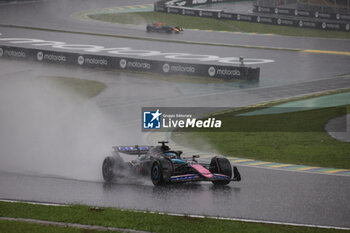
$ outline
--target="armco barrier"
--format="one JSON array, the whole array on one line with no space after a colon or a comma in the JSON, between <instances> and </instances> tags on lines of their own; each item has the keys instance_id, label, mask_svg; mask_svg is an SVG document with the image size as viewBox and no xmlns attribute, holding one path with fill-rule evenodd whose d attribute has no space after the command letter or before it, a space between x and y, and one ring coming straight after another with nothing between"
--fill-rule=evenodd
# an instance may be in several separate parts
<instances>
[{"instance_id":1,"label":"armco barrier","mask_svg":"<svg viewBox=\"0 0 350 233\"><path fill-rule=\"evenodd\" d=\"M288 17L287 18L280 15L263 16L242 14L234 13L228 13L221 10L211 10L196 8L191 8L180 6L171 6L166 3L162 2L162 4L155 3L154 9L155 11L189 16L206 17L219 19L223 19L252 22L270 24L290 26L311 28L327 30L335 30L350 31L350 23L338 22L330 21L319 19L318 20L312 19L308 20Z\"/></svg>"},{"instance_id":2,"label":"armco barrier","mask_svg":"<svg viewBox=\"0 0 350 233\"><path fill-rule=\"evenodd\" d=\"M287 8L273 7L269 7L254 5L253 8L253 12L270 14L279 15L287 15L296 17L297 16L312 18L316 19L320 19L333 20L350 22L350 14L331 13L315 11L304 10Z\"/></svg>"},{"instance_id":3,"label":"armco barrier","mask_svg":"<svg viewBox=\"0 0 350 233\"><path fill-rule=\"evenodd\" d=\"M151 60L143 59L138 59L126 57L99 56L87 54L43 50L37 49L6 46L0 46L0 58L27 60L59 64L66 64L94 68L104 68L116 70L123 70L156 73L166 75L186 75L195 76L216 78L228 80L259 80L260 68L254 68L242 66L238 67L206 64L192 64L176 62Z\"/></svg>"}]
</instances>

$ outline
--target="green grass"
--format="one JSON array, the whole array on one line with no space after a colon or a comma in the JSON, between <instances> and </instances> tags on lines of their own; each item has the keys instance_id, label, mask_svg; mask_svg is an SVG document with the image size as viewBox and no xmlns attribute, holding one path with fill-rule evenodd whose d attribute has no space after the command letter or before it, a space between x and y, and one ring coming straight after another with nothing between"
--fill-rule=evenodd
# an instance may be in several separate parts
<instances>
[{"instance_id":1,"label":"green grass","mask_svg":"<svg viewBox=\"0 0 350 233\"><path fill-rule=\"evenodd\" d=\"M0 220L0 232L7 233L60 233L94 233L101 232L103 231L88 230L73 228L67 227L51 226L43 225L32 223L19 222L9 221Z\"/></svg>"},{"instance_id":2,"label":"green grass","mask_svg":"<svg viewBox=\"0 0 350 233\"><path fill-rule=\"evenodd\" d=\"M101 93L106 87L106 85L100 82L91 80L82 79L69 77L55 76L44 76L46 77L41 77L43 80L51 82L59 88L64 90L68 92L69 93L74 93L83 98L86 99L94 97Z\"/></svg>"},{"instance_id":3,"label":"green grass","mask_svg":"<svg viewBox=\"0 0 350 233\"><path fill-rule=\"evenodd\" d=\"M137 25L155 22L163 22L170 25L174 25L189 29L195 29L208 30L241 32L262 33L270 34L270 33L289 36L303 36L312 37L335 38L341 38L350 39L350 32L334 31L328 31L316 29L299 28L295 27L281 26L247 22L227 20L222 20L207 18L203 18L190 16L186 16L156 12L140 12L138 13L122 13L87 15L92 19L115 23L128 24L137 24Z\"/></svg>"},{"instance_id":4,"label":"green grass","mask_svg":"<svg viewBox=\"0 0 350 233\"><path fill-rule=\"evenodd\" d=\"M221 233L226 232L249 233L292 233L303 232L305 233L344 232L340 230L335 230L303 227L276 225L269 224L249 223L241 222L237 221L194 218L159 214L144 213L110 208L97 209L86 206L50 206L36 205L21 203L14 203L0 202L0 216L46 220L62 222L68 222L93 225L107 226L121 228L141 230L154 232L175 233L201 233L210 232ZM4 222L0 222L0 229L7 229L3 226Z\"/></svg>"},{"instance_id":5,"label":"green grass","mask_svg":"<svg viewBox=\"0 0 350 233\"><path fill-rule=\"evenodd\" d=\"M206 143L219 153L228 156L233 156L265 161L309 165L314 166L340 168L350 168L350 143L339 141L331 137L325 132L324 127L328 120L346 113L345 108L327 108L321 109L289 113L249 116L236 116L239 112L228 113L214 116L222 121L225 132L222 130L211 131L198 129L190 131L189 129L179 129L173 132L172 139L176 142L182 145L199 149Z\"/></svg>"}]
</instances>

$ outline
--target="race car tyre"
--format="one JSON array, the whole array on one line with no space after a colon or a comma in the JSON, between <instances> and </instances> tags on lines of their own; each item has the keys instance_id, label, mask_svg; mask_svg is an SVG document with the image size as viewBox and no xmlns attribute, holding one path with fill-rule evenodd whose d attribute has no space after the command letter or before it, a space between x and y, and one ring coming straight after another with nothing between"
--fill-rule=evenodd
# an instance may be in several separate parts
<instances>
[{"instance_id":1,"label":"race car tyre","mask_svg":"<svg viewBox=\"0 0 350 233\"><path fill-rule=\"evenodd\" d=\"M152 30L151 26L147 26L146 28L147 32L151 32Z\"/></svg>"},{"instance_id":2,"label":"race car tyre","mask_svg":"<svg viewBox=\"0 0 350 233\"><path fill-rule=\"evenodd\" d=\"M173 174L174 170L174 165L171 159L162 157L159 160L161 164L163 177L163 184L170 183L170 179Z\"/></svg>"},{"instance_id":3,"label":"race car tyre","mask_svg":"<svg viewBox=\"0 0 350 233\"><path fill-rule=\"evenodd\" d=\"M102 171L103 177L106 182L111 182L114 178L114 166L115 162L113 158L111 157L106 157L103 162L102 167Z\"/></svg>"},{"instance_id":4,"label":"race car tyre","mask_svg":"<svg viewBox=\"0 0 350 233\"><path fill-rule=\"evenodd\" d=\"M210 168L209 170L213 173L221 174L226 175L230 177L231 180L232 176L232 166L228 159L221 157L213 157L210 164ZM212 181L214 185L226 185L230 183L230 180L220 180L216 181Z\"/></svg>"},{"instance_id":5,"label":"race car tyre","mask_svg":"<svg viewBox=\"0 0 350 233\"><path fill-rule=\"evenodd\" d=\"M114 179L122 174L125 167L125 165L124 161L119 155L115 154L114 155L106 157L103 162L102 167L102 173L103 177L106 182L110 182Z\"/></svg>"},{"instance_id":6,"label":"race car tyre","mask_svg":"<svg viewBox=\"0 0 350 233\"><path fill-rule=\"evenodd\" d=\"M159 160L156 160L153 164L151 168L151 178L152 182L155 186L159 186L164 184L163 175L163 170L161 164Z\"/></svg>"}]
</instances>

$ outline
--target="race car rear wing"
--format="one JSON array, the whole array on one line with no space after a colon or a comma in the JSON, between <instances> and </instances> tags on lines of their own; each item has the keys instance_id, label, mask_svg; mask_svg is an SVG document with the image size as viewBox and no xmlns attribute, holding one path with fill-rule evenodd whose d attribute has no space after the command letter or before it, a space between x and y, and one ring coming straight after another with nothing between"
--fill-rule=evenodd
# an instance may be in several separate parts
<instances>
[{"instance_id":1,"label":"race car rear wing","mask_svg":"<svg viewBox=\"0 0 350 233\"><path fill-rule=\"evenodd\" d=\"M132 155L139 155L148 153L148 151L153 147L151 146L140 146L136 145L134 146L115 146L113 147L116 152Z\"/></svg>"}]
</instances>

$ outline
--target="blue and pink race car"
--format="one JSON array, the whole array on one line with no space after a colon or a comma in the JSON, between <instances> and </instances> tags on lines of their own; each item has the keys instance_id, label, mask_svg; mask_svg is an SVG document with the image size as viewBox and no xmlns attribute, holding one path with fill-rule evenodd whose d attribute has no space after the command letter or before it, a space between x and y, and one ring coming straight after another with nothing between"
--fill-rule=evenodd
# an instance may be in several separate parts
<instances>
[{"instance_id":1,"label":"blue and pink race car","mask_svg":"<svg viewBox=\"0 0 350 233\"><path fill-rule=\"evenodd\" d=\"M103 162L102 169L103 178L107 182L111 182L119 178L131 176L146 176L150 177L154 185L158 186L173 183L183 183L203 181L210 181L215 185L226 185L233 181L240 181L241 177L237 168L232 166L228 159L224 157L213 157L210 163L199 163L196 159L200 157L197 155L187 158L181 156L182 151L173 151L166 145L167 141L161 141L159 146L116 146L111 156L106 157ZM129 162L125 162L120 154L137 155L137 158Z\"/></svg>"}]
</instances>

